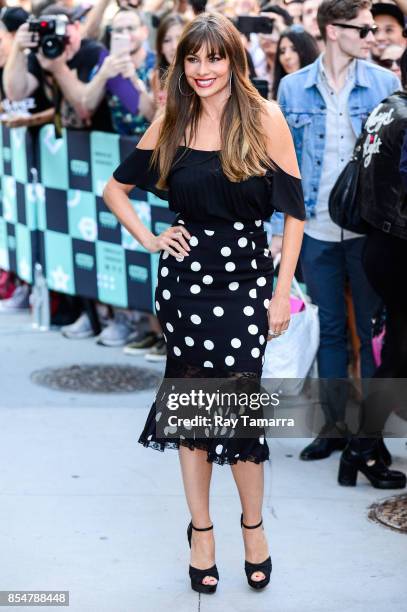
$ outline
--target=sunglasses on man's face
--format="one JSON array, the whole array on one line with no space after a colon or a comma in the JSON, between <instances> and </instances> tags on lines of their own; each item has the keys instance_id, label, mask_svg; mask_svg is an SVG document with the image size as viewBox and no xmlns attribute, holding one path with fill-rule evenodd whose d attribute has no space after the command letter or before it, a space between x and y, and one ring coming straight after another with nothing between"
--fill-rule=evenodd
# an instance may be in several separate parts
<instances>
[{"instance_id":1,"label":"sunglasses on man's face","mask_svg":"<svg viewBox=\"0 0 407 612\"><path fill-rule=\"evenodd\" d=\"M381 66L388 69L392 69L393 67L398 68L396 67L400 68L401 64L401 58L397 59L380 59L376 62Z\"/></svg>"},{"instance_id":2,"label":"sunglasses on man's face","mask_svg":"<svg viewBox=\"0 0 407 612\"><path fill-rule=\"evenodd\" d=\"M337 23L333 23L330 25L332 25L343 28L352 29L358 30L360 38L363 39L367 37L370 32L371 32L375 35L378 29L378 26L375 25L371 26L366 25L362 26L360 26L349 24Z\"/></svg>"}]
</instances>

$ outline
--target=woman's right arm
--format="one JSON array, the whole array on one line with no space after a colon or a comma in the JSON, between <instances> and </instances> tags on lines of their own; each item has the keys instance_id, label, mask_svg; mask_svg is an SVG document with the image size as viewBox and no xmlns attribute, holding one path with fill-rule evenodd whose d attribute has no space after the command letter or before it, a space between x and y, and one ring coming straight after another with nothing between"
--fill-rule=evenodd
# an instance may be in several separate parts
<instances>
[{"instance_id":1,"label":"woman's right arm","mask_svg":"<svg viewBox=\"0 0 407 612\"><path fill-rule=\"evenodd\" d=\"M152 233L141 221L134 208L128 196L134 185L121 183L111 176L103 192L103 197L106 204L120 222L139 243L151 253L156 252L161 250L165 250L175 257L188 256L190 248L186 240L192 238L184 226L172 226L157 236ZM150 126L138 144L137 148L150 150L154 149L158 140L159 132L162 118L159 118Z\"/></svg>"}]
</instances>

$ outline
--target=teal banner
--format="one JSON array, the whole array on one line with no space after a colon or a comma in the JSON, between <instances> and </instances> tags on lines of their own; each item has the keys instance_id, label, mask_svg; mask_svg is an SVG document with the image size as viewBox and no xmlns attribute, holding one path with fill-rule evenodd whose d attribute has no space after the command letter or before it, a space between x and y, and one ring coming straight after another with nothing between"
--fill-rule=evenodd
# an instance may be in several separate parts
<instances>
[{"instance_id":1,"label":"teal banner","mask_svg":"<svg viewBox=\"0 0 407 612\"><path fill-rule=\"evenodd\" d=\"M42 264L49 288L59 292L95 299L106 304L154 313L154 295L158 264L158 254L149 254L128 231L119 224L102 199L103 189L115 169L137 144L135 139L107 133L64 130L62 138L56 139L53 125L46 125L38 132L35 141L25 128L9 129L2 127L0 134L1 153L0 158L1 191L0 204L0 268L11 270L28 283L33 283L33 265L38 261ZM155 233L161 232L172 223L173 215L168 209L168 203L151 194L136 188L130 195L132 205L143 223Z\"/></svg>"},{"instance_id":2,"label":"teal banner","mask_svg":"<svg viewBox=\"0 0 407 612\"><path fill-rule=\"evenodd\" d=\"M0 187L1 191L0 200L0 268L13 271L23 280L29 283L33 283L33 266L36 260L36 241L37 231L36 208L36 197L31 170L34 166L34 144L30 132L25 128L18 128L10 129L0 126Z\"/></svg>"}]
</instances>

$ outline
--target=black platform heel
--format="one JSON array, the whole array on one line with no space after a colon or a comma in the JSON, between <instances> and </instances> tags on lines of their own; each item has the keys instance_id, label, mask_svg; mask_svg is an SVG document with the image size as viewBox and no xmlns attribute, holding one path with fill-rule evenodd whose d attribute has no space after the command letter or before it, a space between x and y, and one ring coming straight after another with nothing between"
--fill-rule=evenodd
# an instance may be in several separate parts
<instances>
[{"instance_id":1,"label":"black platform heel","mask_svg":"<svg viewBox=\"0 0 407 612\"><path fill-rule=\"evenodd\" d=\"M349 444L342 454L339 467L338 476L338 483L343 486L356 486L358 473L362 472L374 487L380 489L397 489L406 487L406 476L401 472L394 470L389 470L384 460L378 442L371 449L364 451L358 450L356 441L353 446Z\"/></svg>"},{"instance_id":2,"label":"black platform heel","mask_svg":"<svg viewBox=\"0 0 407 612\"><path fill-rule=\"evenodd\" d=\"M257 589L261 589L268 585L270 581L270 575L272 570L272 566L271 557L269 556L266 560L262 562L257 564L249 562L245 559L245 572L247 577L248 583L252 588ZM248 529L253 529L257 528L261 526L264 520L261 520L257 525L249 526L243 523L243 512L241 515L241 527ZM265 578L259 581L256 581L251 578L252 575L255 571L264 573Z\"/></svg>"},{"instance_id":3,"label":"black platform heel","mask_svg":"<svg viewBox=\"0 0 407 612\"><path fill-rule=\"evenodd\" d=\"M207 584L203 584L202 581L206 576L210 576L219 580L219 576L216 564L213 565L213 566L207 569L199 569L189 565L189 574L191 581L191 588L195 591L201 593L215 593L217 588L217 582L215 585ZM191 547L192 529L199 531L208 531L213 529L213 525L206 528L198 528L194 526L193 527L192 520L188 526L187 535L190 549Z\"/></svg>"}]
</instances>

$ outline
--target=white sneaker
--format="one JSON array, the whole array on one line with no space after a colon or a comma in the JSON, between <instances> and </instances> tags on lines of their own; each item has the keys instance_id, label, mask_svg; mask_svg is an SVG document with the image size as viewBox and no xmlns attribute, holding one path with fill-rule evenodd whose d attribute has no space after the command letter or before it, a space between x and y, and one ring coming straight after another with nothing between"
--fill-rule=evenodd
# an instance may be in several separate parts
<instances>
[{"instance_id":1,"label":"white sneaker","mask_svg":"<svg viewBox=\"0 0 407 612\"><path fill-rule=\"evenodd\" d=\"M17 312L27 310L29 309L29 298L31 287L26 284L17 286L13 294L10 298L0 301L0 312Z\"/></svg>"},{"instance_id":2,"label":"white sneaker","mask_svg":"<svg viewBox=\"0 0 407 612\"><path fill-rule=\"evenodd\" d=\"M165 340L163 336L161 336L156 343L144 356L147 361L154 362L159 362L166 361L167 357L167 348Z\"/></svg>"},{"instance_id":3,"label":"white sneaker","mask_svg":"<svg viewBox=\"0 0 407 612\"><path fill-rule=\"evenodd\" d=\"M61 327L61 332L64 337L71 339L82 339L91 337L95 335L91 325L90 319L85 311L80 316L73 324L67 325Z\"/></svg>"},{"instance_id":4,"label":"white sneaker","mask_svg":"<svg viewBox=\"0 0 407 612\"><path fill-rule=\"evenodd\" d=\"M119 311L115 313L114 320L113 318L97 338L97 344L112 347L124 346L128 341L131 335L135 332L134 326L125 313Z\"/></svg>"}]
</instances>

